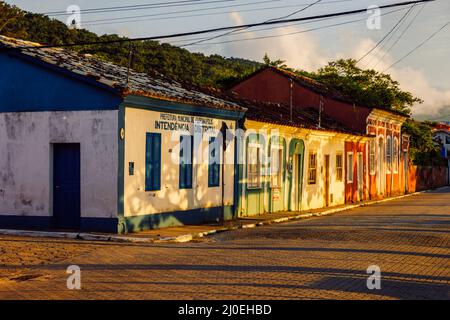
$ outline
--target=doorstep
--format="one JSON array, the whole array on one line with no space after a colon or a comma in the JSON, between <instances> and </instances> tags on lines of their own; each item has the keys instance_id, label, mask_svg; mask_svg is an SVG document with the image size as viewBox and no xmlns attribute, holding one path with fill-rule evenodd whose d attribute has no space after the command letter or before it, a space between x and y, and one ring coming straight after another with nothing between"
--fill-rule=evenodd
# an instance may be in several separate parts
<instances>
[{"instance_id":1,"label":"doorstep","mask_svg":"<svg viewBox=\"0 0 450 320\"><path fill-rule=\"evenodd\" d=\"M431 190L427 190L409 194L386 198L381 200L374 200L345 205L295 212L282 212L272 213L248 217L242 217L237 219L216 224L188 225L149 230L124 235L110 234L69 232L53 231L41 231L0 229L0 235L40 237L76 239L96 241L106 241L136 243L184 242L189 242L213 234L232 230L248 228L253 228L266 225L329 215L336 213L353 209L358 207L370 205L420 194Z\"/></svg>"}]
</instances>

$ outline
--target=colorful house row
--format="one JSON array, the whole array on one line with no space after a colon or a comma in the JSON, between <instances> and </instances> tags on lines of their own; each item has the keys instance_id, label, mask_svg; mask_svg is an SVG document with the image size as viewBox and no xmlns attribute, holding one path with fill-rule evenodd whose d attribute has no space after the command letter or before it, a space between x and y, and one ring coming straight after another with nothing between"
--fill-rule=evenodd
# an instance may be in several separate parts
<instances>
[{"instance_id":1,"label":"colorful house row","mask_svg":"<svg viewBox=\"0 0 450 320\"><path fill-rule=\"evenodd\" d=\"M123 233L170 226L231 219L236 217L281 211L297 211L337 205L404 192L401 161L407 158L408 139L399 132L405 117L384 109L359 107L342 102L343 98L320 84L274 68L266 68L250 76L227 93L212 93L176 82L156 73L151 76L83 55L56 48L39 48L39 44L0 36L0 185L0 227L90 230ZM334 112L339 107L351 120Z\"/></svg>"},{"instance_id":2,"label":"colorful house row","mask_svg":"<svg viewBox=\"0 0 450 320\"><path fill-rule=\"evenodd\" d=\"M345 166L349 168L348 161L353 161L353 176L364 178L347 180L345 184L345 202L355 202L360 200L380 198L407 192L407 170L409 143L409 137L401 132L401 127L407 117L400 113L381 106L376 108L357 105L339 93L321 83L288 71L272 67L265 67L250 75L229 90L241 97L254 101L261 101L273 103L282 103L300 109L315 108L320 114L324 114L336 120L356 134L372 136L374 138L368 140L348 139L345 143L344 153Z\"/></svg>"},{"instance_id":3,"label":"colorful house row","mask_svg":"<svg viewBox=\"0 0 450 320\"><path fill-rule=\"evenodd\" d=\"M362 161L358 159L358 154L345 153L347 143L356 143L364 145L372 139L370 136L356 133L326 115L320 115L315 108L304 109L294 108L284 104L240 100L241 105L247 108L244 125L246 135L237 143L240 147L239 154L242 158L239 173L239 182L238 215L248 216L280 211L299 211L346 204L346 185L355 181L359 181L356 198L363 201L366 195ZM318 127L319 117L321 125ZM350 160L346 160L346 155Z\"/></svg>"}]
</instances>

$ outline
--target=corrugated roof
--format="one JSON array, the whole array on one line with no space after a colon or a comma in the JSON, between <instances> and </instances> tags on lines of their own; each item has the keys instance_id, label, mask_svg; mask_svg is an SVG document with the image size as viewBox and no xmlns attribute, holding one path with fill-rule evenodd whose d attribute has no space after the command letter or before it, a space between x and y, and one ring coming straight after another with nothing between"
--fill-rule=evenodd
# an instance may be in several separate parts
<instances>
[{"instance_id":1,"label":"corrugated roof","mask_svg":"<svg viewBox=\"0 0 450 320\"><path fill-rule=\"evenodd\" d=\"M317 109L313 108L301 108L294 105L292 109L292 122L290 116L291 110L290 106L286 104L274 103L245 99L233 93L215 92L215 94L223 98L234 102L246 108L246 119L279 125L316 130L350 134L358 136L370 136L353 130L349 128L335 119L330 117L323 112L320 116L320 128L319 125L319 113Z\"/></svg>"},{"instance_id":2,"label":"corrugated roof","mask_svg":"<svg viewBox=\"0 0 450 320\"><path fill-rule=\"evenodd\" d=\"M38 59L51 65L65 69L78 75L82 75L114 89L121 95L135 94L159 99L222 109L244 111L242 107L235 103L218 98L204 93L200 91L193 86L189 86L173 80L155 72L155 75L150 75L146 73L138 73L130 69L128 87L126 83L128 69L123 67L95 58L90 55L81 54L71 51L59 48L38 48L42 44L7 37L0 35L0 46L9 48L26 47L37 47L34 49L19 50L21 54Z\"/></svg>"},{"instance_id":3,"label":"corrugated roof","mask_svg":"<svg viewBox=\"0 0 450 320\"><path fill-rule=\"evenodd\" d=\"M405 117L409 117L401 112L387 108L382 106L376 107L369 106L358 103L355 100L339 91L323 83L311 78L283 69L271 66L265 66L251 74L245 77L238 83L241 83L253 77L257 74L263 71L268 69L273 71L283 76L288 77L303 87L308 89L316 93L324 96L331 99L342 102L354 105L357 107L362 107L370 109L378 109L390 112L394 114L400 115ZM237 84L233 85L236 86Z\"/></svg>"}]
</instances>

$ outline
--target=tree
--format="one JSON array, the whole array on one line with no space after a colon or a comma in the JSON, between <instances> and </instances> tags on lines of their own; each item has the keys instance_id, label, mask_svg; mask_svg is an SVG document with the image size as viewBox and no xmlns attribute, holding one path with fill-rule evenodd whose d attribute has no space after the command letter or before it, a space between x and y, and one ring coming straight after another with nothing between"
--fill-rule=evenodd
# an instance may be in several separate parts
<instances>
[{"instance_id":1,"label":"tree","mask_svg":"<svg viewBox=\"0 0 450 320\"><path fill-rule=\"evenodd\" d=\"M270 66L282 69L291 70L292 72L292 69L288 68L284 60L279 59L275 60L271 60L267 54L266 52L263 58L263 61L266 66Z\"/></svg>"},{"instance_id":2,"label":"tree","mask_svg":"<svg viewBox=\"0 0 450 320\"><path fill-rule=\"evenodd\" d=\"M440 153L440 146L436 144L433 139L432 128L432 123L427 121L423 122L419 122L412 120L407 120L402 127L402 132L411 135L410 144L410 153L412 161L416 165L437 165L441 164L442 160Z\"/></svg>"},{"instance_id":3,"label":"tree","mask_svg":"<svg viewBox=\"0 0 450 320\"><path fill-rule=\"evenodd\" d=\"M393 80L389 74L385 74L369 69L362 69L357 66L357 61L353 59L341 60L329 62L327 66L319 69L313 76L319 81L324 83L350 97L357 103L372 107L382 107L401 112L407 115L411 115L411 107L416 103L424 102L410 93L402 90L398 82Z\"/></svg>"}]
</instances>

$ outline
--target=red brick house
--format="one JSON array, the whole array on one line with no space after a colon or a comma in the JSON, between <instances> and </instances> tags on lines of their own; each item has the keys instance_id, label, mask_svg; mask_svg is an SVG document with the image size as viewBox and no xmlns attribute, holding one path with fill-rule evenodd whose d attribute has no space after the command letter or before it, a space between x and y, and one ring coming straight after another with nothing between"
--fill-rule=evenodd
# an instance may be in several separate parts
<instances>
[{"instance_id":1,"label":"red brick house","mask_svg":"<svg viewBox=\"0 0 450 320\"><path fill-rule=\"evenodd\" d=\"M359 133L373 135L373 139L370 143L360 142L357 137L346 142L345 152L346 180L346 202L352 202L368 199L380 198L384 196L405 193L407 188L405 166L407 167L409 142L408 137L401 134L401 126L407 117L402 114L383 107L376 108L358 105L337 91L312 79L273 67L264 67L244 79L229 90L233 93L250 100L289 104L296 108L317 108L319 112L335 119L352 130Z\"/></svg>"}]
</instances>

